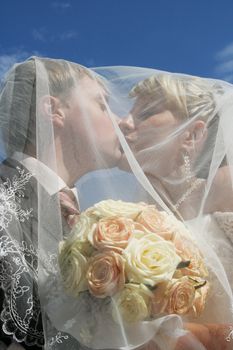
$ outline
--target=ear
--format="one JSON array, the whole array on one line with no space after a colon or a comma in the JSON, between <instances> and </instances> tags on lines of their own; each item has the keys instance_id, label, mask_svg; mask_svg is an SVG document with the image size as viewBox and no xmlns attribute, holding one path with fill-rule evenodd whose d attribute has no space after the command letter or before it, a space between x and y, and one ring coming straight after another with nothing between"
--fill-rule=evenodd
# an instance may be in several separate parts
<instances>
[{"instance_id":1,"label":"ear","mask_svg":"<svg viewBox=\"0 0 233 350\"><path fill-rule=\"evenodd\" d=\"M56 97L48 95L44 96L41 101L41 107L43 114L51 120L54 126L60 128L64 126L65 116L64 110L62 109L62 105L60 99Z\"/></svg>"},{"instance_id":2,"label":"ear","mask_svg":"<svg viewBox=\"0 0 233 350\"><path fill-rule=\"evenodd\" d=\"M191 153L194 151L200 151L206 139L207 135L207 131L206 124L204 121L200 120L196 120L190 125L184 134L184 138L183 145L184 149L189 153Z\"/></svg>"}]
</instances>

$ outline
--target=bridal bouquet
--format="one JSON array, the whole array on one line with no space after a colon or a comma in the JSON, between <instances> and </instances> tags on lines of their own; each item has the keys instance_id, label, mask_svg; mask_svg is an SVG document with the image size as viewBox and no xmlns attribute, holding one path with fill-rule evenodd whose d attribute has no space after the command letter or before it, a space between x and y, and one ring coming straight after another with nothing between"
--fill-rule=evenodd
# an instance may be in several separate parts
<instances>
[{"instance_id":1,"label":"bridal bouquet","mask_svg":"<svg viewBox=\"0 0 233 350\"><path fill-rule=\"evenodd\" d=\"M174 217L163 211L159 211L155 206L142 203L129 203L121 201L107 200L98 203L79 215L68 237L59 244L59 266L64 288L68 294L77 297L82 293L90 293L94 298L111 299L112 303L112 317L116 321L120 318L129 323L150 320L162 315L171 314L199 316L204 309L207 297L209 286L207 279L208 273L201 253L184 225Z\"/></svg>"}]
</instances>

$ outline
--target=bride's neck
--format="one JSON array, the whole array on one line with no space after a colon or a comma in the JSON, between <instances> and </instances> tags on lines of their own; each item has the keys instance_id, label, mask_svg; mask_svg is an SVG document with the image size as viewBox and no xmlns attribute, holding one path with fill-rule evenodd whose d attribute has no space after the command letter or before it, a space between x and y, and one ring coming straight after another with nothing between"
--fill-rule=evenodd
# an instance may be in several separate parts
<instances>
[{"instance_id":1,"label":"bride's neck","mask_svg":"<svg viewBox=\"0 0 233 350\"><path fill-rule=\"evenodd\" d=\"M201 202L196 198L199 198L202 192L204 180L193 177L189 182L181 180L177 178L172 178L166 179L167 178L159 179L153 175L148 175L148 179L149 179L152 185L157 191L161 197L166 203L173 212L178 218L186 219L190 219L198 214L199 206L197 203Z\"/></svg>"},{"instance_id":2,"label":"bride's neck","mask_svg":"<svg viewBox=\"0 0 233 350\"><path fill-rule=\"evenodd\" d=\"M176 178L169 177L169 179L164 177L159 178L152 174L148 174L148 178L153 186L158 192L164 196L168 197L169 200L174 204L179 199L181 194L187 191L190 186L187 182L183 181L181 181ZM193 181L195 180L194 178Z\"/></svg>"}]
</instances>

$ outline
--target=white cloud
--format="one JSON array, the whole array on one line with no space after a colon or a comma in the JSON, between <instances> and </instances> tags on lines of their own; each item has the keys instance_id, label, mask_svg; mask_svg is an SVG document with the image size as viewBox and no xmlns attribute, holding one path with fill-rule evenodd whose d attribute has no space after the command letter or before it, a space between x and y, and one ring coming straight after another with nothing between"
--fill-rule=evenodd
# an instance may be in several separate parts
<instances>
[{"instance_id":1,"label":"white cloud","mask_svg":"<svg viewBox=\"0 0 233 350\"><path fill-rule=\"evenodd\" d=\"M230 58L229 60L218 64L217 67L217 72L221 74L229 73L233 73L233 56L231 60Z\"/></svg>"},{"instance_id":2,"label":"white cloud","mask_svg":"<svg viewBox=\"0 0 233 350\"><path fill-rule=\"evenodd\" d=\"M68 2L62 2L64 3L58 2L54 2L50 5L54 8L64 10L70 8L71 6L72 5Z\"/></svg>"},{"instance_id":3,"label":"white cloud","mask_svg":"<svg viewBox=\"0 0 233 350\"><path fill-rule=\"evenodd\" d=\"M7 71L8 71L11 66L17 62L19 62L30 56L31 55L27 52L23 51L18 51L18 52L11 54L6 54L0 55L0 81L4 76Z\"/></svg>"},{"instance_id":4,"label":"white cloud","mask_svg":"<svg viewBox=\"0 0 233 350\"><path fill-rule=\"evenodd\" d=\"M231 43L225 47L219 52L217 53L216 58L220 60L228 59L229 57L232 58L233 56L233 42Z\"/></svg>"},{"instance_id":5,"label":"white cloud","mask_svg":"<svg viewBox=\"0 0 233 350\"><path fill-rule=\"evenodd\" d=\"M28 51L20 49L17 50L17 51L7 54L0 54L0 81L2 80L5 74L15 63L19 63L32 56L43 56L42 54L37 51Z\"/></svg>"},{"instance_id":6,"label":"white cloud","mask_svg":"<svg viewBox=\"0 0 233 350\"><path fill-rule=\"evenodd\" d=\"M233 42L231 42L220 51L217 53L215 58L217 62L215 69L215 71L221 79L231 82L233 82Z\"/></svg>"},{"instance_id":7,"label":"white cloud","mask_svg":"<svg viewBox=\"0 0 233 350\"><path fill-rule=\"evenodd\" d=\"M77 36L77 32L73 31L69 31L65 32L60 35L60 39L63 40L68 40L73 38Z\"/></svg>"},{"instance_id":8,"label":"white cloud","mask_svg":"<svg viewBox=\"0 0 233 350\"><path fill-rule=\"evenodd\" d=\"M38 41L45 42L54 42L62 40L69 40L74 38L77 36L77 32L76 32L72 30L66 31L62 33L51 34L46 27L40 27L42 28L33 29L32 34L33 38Z\"/></svg>"},{"instance_id":9,"label":"white cloud","mask_svg":"<svg viewBox=\"0 0 233 350\"><path fill-rule=\"evenodd\" d=\"M33 29L32 35L35 40L37 40L45 42L47 39L47 31L45 27L44 27L37 29Z\"/></svg>"}]
</instances>

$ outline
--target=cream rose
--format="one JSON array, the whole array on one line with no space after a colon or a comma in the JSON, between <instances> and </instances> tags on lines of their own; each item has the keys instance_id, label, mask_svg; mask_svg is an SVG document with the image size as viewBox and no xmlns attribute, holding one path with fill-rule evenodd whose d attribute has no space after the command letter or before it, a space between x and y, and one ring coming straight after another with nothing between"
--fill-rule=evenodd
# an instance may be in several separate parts
<instances>
[{"instance_id":1,"label":"cream rose","mask_svg":"<svg viewBox=\"0 0 233 350\"><path fill-rule=\"evenodd\" d=\"M92 219L87 215L84 213L83 213L79 215L79 219L78 221L72 229L70 233L69 237L73 237L71 238L82 240L82 241L87 240L88 234L92 228L92 227L94 223Z\"/></svg>"},{"instance_id":2,"label":"cream rose","mask_svg":"<svg viewBox=\"0 0 233 350\"><path fill-rule=\"evenodd\" d=\"M94 225L93 220L83 213L79 215L79 220L75 225L71 231L69 236L68 239L71 243L72 241L79 250L80 252L81 253L86 256L90 256L94 250L94 249L88 239L88 235L93 231L93 227Z\"/></svg>"},{"instance_id":3,"label":"cream rose","mask_svg":"<svg viewBox=\"0 0 233 350\"><path fill-rule=\"evenodd\" d=\"M100 221L95 225L95 230L90 231L89 235L89 239L93 246L97 249L108 249L115 250L120 252L127 246L129 238L132 234L132 231L134 227L134 223L133 220L122 217L109 217L98 220Z\"/></svg>"},{"instance_id":4,"label":"cream rose","mask_svg":"<svg viewBox=\"0 0 233 350\"><path fill-rule=\"evenodd\" d=\"M193 282L186 276L185 276L177 280L174 280L169 284L167 289L165 293L165 297L167 298L167 304L165 310L168 314L172 314L173 313L181 315L187 314L188 312L191 308L193 304L195 296L195 287Z\"/></svg>"},{"instance_id":5,"label":"cream rose","mask_svg":"<svg viewBox=\"0 0 233 350\"><path fill-rule=\"evenodd\" d=\"M152 293L144 285L140 285L134 284L128 283L130 284L126 284L123 290L114 296L113 317L114 320L119 323L121 322L121 317L125 321L129 323L133 323L142 321L146 319L150 314L150 300Z\"/></svg>"},{"instance_id":6,"label":"cream rose","mask_svg":"<svg viewBox=\"0 0 233 350\"><path fill-rule=\"evenodd\" d=\"M130 219L135 219L143 209L146 205L143 203L136 203L126 202L119 200L118 201L112 200L105 200L93 205L95 206L86 211L87 215L91 216L92 217L94 216L98 218L112 217L114 216L132 218Z\"/></svg>"},{"instance_id":7,"label":"cream rose","mask_svg":"<svg viewBox=\"0 0 233 350\"><path fill-rule=\"evenodd\" d=\"M114 295L118 291L123 288L125 281L124 267L125 263L121 255L113 251L105 251L101 253L98 253L90 259L87 274L86 273L89 291L95 296L101 298Z\"/></svg>"},{"instance_id":8,"label":"cream rose","mask_svg":"<svg viewBox=\"0 0 233 350\"><path fill-rule=\"evenodd\" d=\"M60 242L59 249L59 254L58 259L59 265L64 287L68 293L74 296L78 296L79 292L87 290L86 278L87 264L87 260L85 256L81 253L79 249L79 245L74 241L67 241Z\"/></svg>"},{"instance_id":9,"label":"cream rose","mask_svg":"<svg viewBox=\"0 0 233 350\"><path fill-rule=\"evenodd\" d=\"M130 240L127 248L122 252L126 260L126 272L129 282L149 284L147 285L154 286L163 281L170 280L175 272L177 266L181 260L179 256L176 254L174 245L170 242L163 239L154 233L148 233L136 231Z\"/></svg>"}]
</instances>

